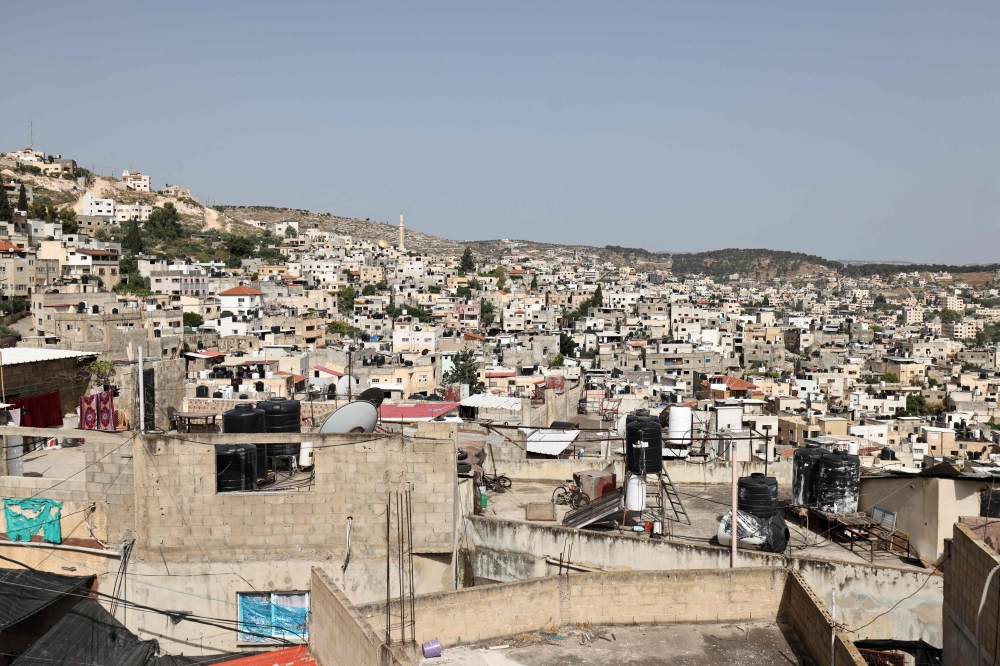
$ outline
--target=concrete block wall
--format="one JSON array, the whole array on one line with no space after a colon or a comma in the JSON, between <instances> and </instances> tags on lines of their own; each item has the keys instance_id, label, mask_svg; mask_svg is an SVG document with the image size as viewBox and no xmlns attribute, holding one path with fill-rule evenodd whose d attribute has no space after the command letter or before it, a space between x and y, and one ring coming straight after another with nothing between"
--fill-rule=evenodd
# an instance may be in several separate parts
<instances>
[{"instance_id":1,"label":"concrete block wall","mask_svg":"<svg viewBox=\"0 0 1000 666\"><path fill-rule=\"evenodd\" d=\"M415 608L417 643L437 637L445 647L542 630L553 630L584 623L621 625L745 621L773 621L778 617L786 582L786 571L774 568L754 569L575 574L486 586L417 597ZM375 627L384 616L384 603L373 603L358 609Z\"/></svg>"},{"instance_id":2,"label":"concrete block wall","mask_svg":"<svg viewBox=\"0 0 1000 666\"><path fill-rule=\"evenodd\" d=\"M148 437L136 460L136 522L141 552L157 556L161 548L168 558L184 561L209 559L304 557L345 552L347 517L352 517L352 559L385 551L385 511L388 492L411 489L413 548L416 553L453 553L455 524L456 450L454 424L422 424L415 437L366 435L270 434L213 435L189 433L179 438L168 435ZM215 444L300 442L306 438L315 446L314 482L310 490L275 492L216 493Z\"/></svg>"},{"instance_id":3,"label":"concrete block wall","mask_svg":"<svg viewBox=\"0 0 1000 666\"><path fill-rule=\"evenodd\" d=\"M513 459L509 456L497 455L497 470L514 480L563 480L571 478L573 472L605 468L614 463L619 481L623 478L623 461L620 455L612 455L610 459L594 458L570 459ZM664 461L664 468L674 483L731 484L731 464L724 461L715 461L699 465L695 465L682 461ZM792 462L781 461L767 464L767 474L777 478L780 487L791 487ZM739 462L738 474L744 477L756 472L765 473L764 462ZM509 449L515 446L508 441L504 446Z\"/></svg>"},{"instance_id":4,"label":"concrete block wall","mask_svg":"<svg viewBox=\"0 0 1000 666\"><path fill-rule=\"evenodd\" d=\"M375 633L371 626L322 570L313 569L310 590L310 652L320 666L337 666L349 664L389 666L396 664L403 666L412 663L408 656L386 647Z\"/></svg>"},{"instance_id":5,"label":"concrete block wall","mask_svg":"<svg viewBox=\"0 0 1000 666\"><path fill-rule=\"evenodd\" d=\"M853 644L850 635L838 631L835 638L832 634L833 623L825 605L802 578L794 573L789 576L788 584L786 589L782 615L805 646L808 653L817 666L831 666L831 655L835 663L840 665L853 664L864 666L866 662Z\"/></svg>"},{"instance_id":6,"label":"concrete block wall","mask_svg":"<svg viewBox=\"0 0 1000 666\"><path fill-rule=\"evenodd\" d=\"M97 538L117 544L134 532L134 483L133 460L137 440L132 433L96 433L86 433L84 466L79 473L68 479L61 479L9 476L0 476L0 492L4 497L19 498L36 497L64 501L63 514L73 520L64 519L62 524L64 539L69 537L90 536L85 527L80 527L79 514L68 516L94 504L96 509L90 521ZM8 436L51 436L54 431L47 429L6 426L3 430Z\"/></svg>"},{"instance_id":7,"label":"concrete block wall","mask_svg":"<svg viewBox=\"0 0 1000 666\"><path fill-rule=\"evenodd\" d=\"M1000 619L998 612L1000 605L1000 570L991 579L986 599L979 621L978 644L976 633L976 618L986 579L992 569L1000 565L1000 555L981 539L982 531L976 532L972 526L959 523L954 526L953 536L947 558L942 565L944 573L944 648L943 659L946 664L992 663L1000 658L1000 644L996 640L996 629Z\"/></svg>"},{"instance_id":8,"label":"concrete block wall","mask_svg":"<svg viewBox=\"0 0 1000 666\"><path fill-rule=\"evenodd\" d=\"M572 548L573 562L589 568L611 571L625 571L637 568L652 570L726 569L731 565L729 550L718 546L666 540L657 541L625 535L610 534L476 516L469 516L459 558L461 569L459 579L470 585L475 578L509 582L519 579L552 575L556 569L544 560ZM838 593L838 620L852 627L866 626L854 638L894 638L926 641L936 646L942 645L942 577L922 571L776 555L757 551L741 550L739 555L741 567L783 567L798 572L828 604L834 589Z\"/></svg>"}]
</instances>

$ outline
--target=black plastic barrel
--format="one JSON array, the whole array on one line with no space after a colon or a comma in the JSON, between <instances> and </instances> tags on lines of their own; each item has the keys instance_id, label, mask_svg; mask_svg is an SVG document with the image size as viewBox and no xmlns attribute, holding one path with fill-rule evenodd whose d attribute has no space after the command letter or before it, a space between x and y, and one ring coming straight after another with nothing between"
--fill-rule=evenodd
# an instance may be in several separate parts
<instances>
[{"instance_id":1,"label":"black plastic barrel","mask_svg":"<svg viewBox=\"0 0 1000 666\"><path fill-rule=\"evenodd\" d=\"M857 512L860 488L860 458L856 455L826 452L820 459L814 474L814 480L816 487L816 505L819 510L836 514L848 514Z\"/></svg>"},{"instance_id":2,"label":"black plastic barrel","mask_svg":"<svg viewBox=\"0 0 1000 666\"><path fill-rule=\"evenodd\" d=\"M250 403L240 403L233 409L223 413L222 423L223 427L223 433L265 433L265 414L263 410L254 408Z\"/></svg>"},{"instance_id":3,"label":"black plastic barrel","mask_svg":"<svg viewBox=\"0 0 1000 666\"><path fill-rule=\"evenodd\" d=\"M204 385L200 385L196 387L196 397L201 398L207 398L209 395L209 390L208 386Z\"/></svg>"},{"instance_id":4,"label":"black plastic barrel","mask_svg":"<svg viewBox=\"0 0 1000 666\"><path fill-rule=\"evenodd\" d=\"M264 412L265 426L265 431L269 433L301 433L301 406L300 401L277 397L268 400L258 401L257 407ZM268 456L299 455L299 443L277 443L268 445Z\"/></svg>"},{"instance_id":5,"label":"black plastic barrel","mask_svg":"<svg viewBox=\"0 0 1000 666\"><path fill-rule=\"evenodd\" d=\"M662 471L662 428L657 422L649 420L649 417L641 417L637 420L626 423L626 440L625 444L626 460L626 468L634 474L654 474Z\"/></svg>"},{"instance_id":6,"label":"black plastic barrel","mask_svg":"<svg viewBox=\"0 0 1000 666\"><path fill-rule=\"evenodd\" d=\"M766 477L762 474L753 474L749 477L743 477L738 480L738 509L766 520L770 519L777 511L778 489L777 479L773 477Z\"/></svg>"},{"instance_id":7,"label":"black plastic barrel","mask_svg":"<svg viewBox=\"0 0 1000 666\"><path fill-rule=\"evenodd\" d=\"M256 490L257 447L249 444L237 444L233 445L216 445L217 485L217 492L251 491Z\"/></svg>"},{"instance_id":8,"label":"black plastic barrel","mask_svg":"<svg viewBox=\"0 0 1000 666\"><path fill-rule=\"evenodd\" d=\"M219 399L223 398L223 394L222 391L221 391L216 390L212 395L213 398Z\"/></svg>"},{"instance_id":9,"label":"black plastic barrel","mask_svg":"<svg viewBox=\"0 0 1000 666\"><path fill-rule=\"evenodd\" d=\"M981 502L980 517L1000 518L1000 489L984 489L981 493Z\"/></svg>"},{"instance_id":10,"label":"black plastic barrel","mask_svg":"<svg viewBox=\"0 0 1000 666\"><path fill-rule=\"evenodd\" d=\"M797 449L793 455L792 486L792 504L796 506L812 507L816 505L815 483L813 478L816 471L816 466L820 459L826 451L824 448L810 446Z\"/></svg>"}]
</instances>

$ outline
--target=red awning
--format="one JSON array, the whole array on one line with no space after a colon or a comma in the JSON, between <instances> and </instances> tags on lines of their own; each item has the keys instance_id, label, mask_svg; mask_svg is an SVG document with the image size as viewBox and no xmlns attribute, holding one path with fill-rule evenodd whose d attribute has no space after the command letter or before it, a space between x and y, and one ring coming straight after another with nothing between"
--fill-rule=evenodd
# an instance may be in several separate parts
<instances>
[{"instance_id":1,"label":"red awning","mask_svg":"<svg viewBox=\"0 0 1000 666\"><path fill-rule=\"evenodd\" d=\"M342 377L343 373L334 370L320 365L316 365L318 366L314 366L314 369L337 377Z\"/></svg>"},{"instance_id":2,"label":"red awning","mask_svg":"<svg viewBox=\"0 0 1000 666\"><path fill-rule=\"evenodd\" d=\"M425 404L402 405L383 403L379 408L379 414L382 421L407 422L429 421L454 411L459 407L459 403L451 402L429 402Z\"/></svg>"},{"instance_id":3,"label":"red awning","mask_svg":"<svg viewBox=\"0 0 1000 666\"><path fill-rule=\"evenodd\" d=\"M215 666L316 666L316 661L309 655L307 646L302 645L239 658L229 661L217 662Z\"/></svg>"}]
</instances>

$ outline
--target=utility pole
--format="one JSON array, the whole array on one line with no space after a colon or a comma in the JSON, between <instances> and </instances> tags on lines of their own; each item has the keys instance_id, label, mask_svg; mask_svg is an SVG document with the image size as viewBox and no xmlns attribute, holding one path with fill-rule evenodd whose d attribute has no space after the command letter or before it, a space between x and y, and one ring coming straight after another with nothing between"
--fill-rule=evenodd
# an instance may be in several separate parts
<instances>
[{"instance_id":1,"label":"utility pole","mask_svg":"<svg viewBox=\"0 0 1000 666\"><path fill-rule=\"evenodd\" d=\"M144 386L142 346L138 346L138 375L139 397L139 427L140 433L145 433L145 411L144 390Z\"/></svg>"}]
</instances>

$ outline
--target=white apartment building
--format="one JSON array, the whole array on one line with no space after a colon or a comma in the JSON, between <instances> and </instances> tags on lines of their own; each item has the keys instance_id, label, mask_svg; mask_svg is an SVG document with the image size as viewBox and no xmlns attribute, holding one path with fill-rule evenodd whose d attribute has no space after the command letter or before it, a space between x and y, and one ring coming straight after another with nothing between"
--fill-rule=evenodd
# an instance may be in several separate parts
<instances>
[{"instance_id":1,"label":"white apartment building","mask_svg":"<svg viewBox=\"0 0 1000 666\"><path fill-rule=\"evenodd\" d=\"M111 199L102 199L96 198L88 191L84 196L82 201L83 205L83 215L90 216L96 216L115 217L115 202Z\"/></svg>"},{"instance_id":2,"label":"white apartment building","mask_svg":"<svg viewBox=\"0 0 1000 666\"><path fill-rule=\"evenodd\" d=\"M137 204L119 204L115 206L114 216L117 223L122 224L131 220L136 219L141 222L149 221L148 220L153 211L153 206L149 204L135 203Z\"/></svg>"},{"instance_id":3,"label":"white apartment building","mask_svg":"<svg viewBox=\"0 0 1000 666\"><path fill-rule=\"evenodd\" d=\"M126 188L131 191L146 192L150 192L150 177L137 172L132 172L125 170L122 177L122 181Z\"/></svg>"}]
</instances>

